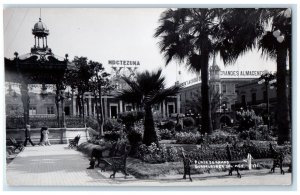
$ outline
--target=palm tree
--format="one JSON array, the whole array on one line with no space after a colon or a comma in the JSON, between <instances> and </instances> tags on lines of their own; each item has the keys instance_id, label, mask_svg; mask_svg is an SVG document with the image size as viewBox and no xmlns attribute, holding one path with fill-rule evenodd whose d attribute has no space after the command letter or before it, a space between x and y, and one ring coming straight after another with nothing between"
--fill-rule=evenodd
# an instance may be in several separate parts
<instances>
[{"instance_id":1,"label":"palm tree","mask_svg":"<svg viewBox=\"0 0 300 195\"><path fill-rule=\"evenodd\" d=\"M145 113L144 124L144 128L143 143L150 146L152 142L158 144L158 141L154 125L153 115L152 110L152 106L156 104L161 103L166 97L176 95L180 88L179 86L173 86L165 89L165 77L161 76L162 70L160 69L157 71L151 72L147 71L137 74L136 80L130 80L129 78L123 77L123 80L127 83L129 87L127 89L123 89L117 97L121 99L126 102L135 103L139 106L139 108L143 109Z\"/></svg>"},{"instance_id":2,"label":"palm tree","mask_svg":"<svg viewBox=\"0 0 300 195\"><path fill-rule=\"evenodd\" d=\"M282 144L286 141L290 141L290 126L289 107L287 91L288 82L287 79L287 74L288 72L286 68L287 64L288 52L289 56L290 74L291 72L291 18L285 16L286 10L272 10L273 20L273 28L272 26L273 33L267 32L260 42L260 47L264 53L276 59L277 67L277 103L278 101L277 107L278 111L277 112L278 136L278 144ZM275 34L278 33L278 36ZM291 79L291 73L290 76ZM291 88L291 86L288 87Z\"/></svg>"},{"instance_id":3,"label":"palm tree","mask_svg":"<svg viewBox=\"0 0 300 195\"><path fill-rule=\"evenodd\" d=\"M208 69L209 65L209 58L215 53L215 44L217 43L219 30L218 30L223 10L221 9L208 9L197 8L193 9L169 9L162 13L160 20L161 25L156 30L154 37L158 37L162 40L159 43L160 49L166 59L166 64L173 60L181 62L185 61L189 69L197 72L201 72L201 99L202 97L201 113L202 129L209 134L212 133L211 107L209 95Z\"/></svg>"},{"instance_id":4,"label":"palm tree","mask_svg":"<svg viewBox=\"0 0 300 195\"><path fill-rule=\"evenodd\" d=\"M267 54L270 58L275 58L277 63L277 95L278 109L277 113L278 133L278 144L282 144L286 141L290 140L289 113L287 91L287 81L286 77L287 71L286 69L287 65L287 53L289 53L289 61L291 66L291 19L286 13L290 9L229 9L223 17L222 28L220 37L224 37L224 41L219 43L218 48L225 64L234 62L239 56L248 51L253 49L258 43L263 55ZM264 32L267 25L272 25L272 32Z\"/></svg>"}]
</instances>

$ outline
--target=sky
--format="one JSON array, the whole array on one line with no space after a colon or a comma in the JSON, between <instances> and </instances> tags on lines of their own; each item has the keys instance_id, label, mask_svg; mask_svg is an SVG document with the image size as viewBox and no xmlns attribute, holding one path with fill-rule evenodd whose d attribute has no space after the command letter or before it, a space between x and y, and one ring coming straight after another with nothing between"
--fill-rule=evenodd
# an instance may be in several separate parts
<instances>
[{"instance_id":1,"label":"sky","mask_svg":"<svg viewBox=\"0 0 300 195\"><path fill-rule=\"evenodd\" d=\"M108 65L108 60L134 60L140 62L139 71L163 69L163 74L166 78L166 82L167 86L171 86L178 80L182 82L189 80L197 76L186 69L185 64L180 64L177 62L172 62L167 66L165 66L165 60L159 50L158 44L159 39L153 37L155 30L159 25L159 18L161 14L167 8L41 8L41 14L42 22L45 23L50 31L48 38L48 45L52 50L54 54L63 57L67 53L72 60L76 56L84 56L91 60L101 62L105 67L108 72L110 72L110 65ZM30 52L30 48L34 45L34 38L32 34L32 29L35 23L39 21L40 13L40 8L5 8L3 12L4 52L5 57L12 58L15 51L22 55ZM261 57L261 52L254 50L241 57L234 63L225 67L221 59L217 56L216 61L222 71L262 71L267 70L272 71L276 71L276 66L275 61ZM181 76L177 76L179 71L181 71ZM212 58L209 63L212 64Z\"/></svg>"}]
</instances>

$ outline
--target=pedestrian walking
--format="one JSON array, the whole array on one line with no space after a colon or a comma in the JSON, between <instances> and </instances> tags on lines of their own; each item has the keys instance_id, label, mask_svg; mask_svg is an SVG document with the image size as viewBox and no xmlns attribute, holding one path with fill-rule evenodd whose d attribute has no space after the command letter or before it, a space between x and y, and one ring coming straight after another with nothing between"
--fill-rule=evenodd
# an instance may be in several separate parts
<instances>
[{"instance_id":1,"label":"pedestrian walking","mask_svg":"<svg viewBox=\"0 0 300 195\"><path fill-rule=\"evenodd\" d=\"M27 143L28 140L32 146L36 146L35 145L32 141L30 135L31 128L30 130L30 128L31 126L27 124L25 128L25 140L23 145L26 147Z\"/></svg>"}]
</instances>

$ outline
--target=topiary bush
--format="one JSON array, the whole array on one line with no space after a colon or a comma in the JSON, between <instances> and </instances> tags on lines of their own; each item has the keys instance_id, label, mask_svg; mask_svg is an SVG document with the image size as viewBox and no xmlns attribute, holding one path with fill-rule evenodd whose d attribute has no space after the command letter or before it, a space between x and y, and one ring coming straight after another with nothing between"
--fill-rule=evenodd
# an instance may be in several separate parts
<instances>
[{"instance_id":1,"label":"topiary bush","mask_svg":"<svg viewBox=\"0 0 300 195\"><path fill-rule=\"evenodd\" d=\"M179 123L180 124L176 124L175 129L176 132L180 132L183 131L183 128L181 124Z\"/></svg>"},{"instance_id":2,"label":"topiary bush","mask_svg":"<svg viewBox=\"0 0 300 195\"><path fill-rule=\"evenodd\" d=\"M131 146L130 156L131 155L135 155L137 152L138 147L142 144L143 139L142 138L142 134L137 131L133 130L129 132L128 131L127 138Z\"/></svg>"},{"instance_id":3,"label":"topiary bush","mask_svg":"<svg viewBox=\"0 0 300 195\"><path fill-rule=\"evenodd\" d=\"M167 140L169 140L173 138L173 134L171 130L165 129L160 129L162 130L158 130L158 134L160 135L160 139Z\"/></svg>"},{"instance_id":4,"label":"topiary bush","mask_svg":"<svg viewBox=\"0 0 300 195\"><path fill-rule=\"evenodd\" d=\"M125 125L126 131L126 132L130 132L133 128L136 122L144 118L144 112L140 111L130 111L128 112L124 112L120 114L119 113L119 118L124 125Z\"/></svg>"},{"instance_id":5,"label":"topiary bush","mask_svg":"<svg viewBox=\"0 0 300 195\"><path fill-rule=\"evenodd\" d=\"M183 118L183 123L184 127L190 127L195 125L195 120L191 117L185 117L187 118Z\"/></svg>"},{"instance_id":6,"label":"topiary bush","mask_svg":"<svg viewBox=\"0 0 300 195\"><path fill-rule=\"evenodd\" d=\"M115 119L107 119L104 124L103 127L104 131L119 131L123 130L123 125Z\"/></svg>"},{"instance_id":7,"label":"topiary bush","mask_svg":"<svg viewBox=\"0 0 300 195\"><path fill-rule=\"evenodd\" d=\"M164 129L172 130L175 126L175 122L171 120L167 121L163 126L163 130Z\"/></svg>"},{"instance_id":8,"label":"topiary bush","mask_svg":"<svg viewBox=\"0 0 300 195\"><path fill-rule=\"evenodd\" d=\"M263 121L261 116L257 116L254 111L255 110L244 110L242 111L238 111L236 114L237 120L239 124L239 131L248 130L253 127L258 125L262 124Z\"/></svg>"}]
</instances>

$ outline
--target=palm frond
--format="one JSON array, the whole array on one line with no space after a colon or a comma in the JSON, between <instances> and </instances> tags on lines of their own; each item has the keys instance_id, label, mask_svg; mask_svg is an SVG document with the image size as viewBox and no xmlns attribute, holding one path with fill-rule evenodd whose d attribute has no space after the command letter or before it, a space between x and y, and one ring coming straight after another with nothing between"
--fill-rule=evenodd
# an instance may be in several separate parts
<instances>
[{"instance_id":1,"label":"palm frond","mask_svg":"<svg viewBox=\"0 0 300 195\"><path fill-rule=\"evenodd\" d=\"M169 96L173 96L177 94L181 88L181 87L176 85L165 89L161 89L157 91L152 92L154 93L149 94L148 101L144 103L146 104L149 105L152 105L160 103L164 100Z\"/></svg>"},{"instance_id":2,"label":"palm frond","mask_svg":"<svg viewBox=\"0 0 300 195\"><path fill-rule=\"evenodd\" d=\"M142 102L142 98L143 98L142 94L135 90L131 89L126 89L122 91L117 93L116 98L118 98L126 102L133 103L137 103L139 106Z\"/></svg>"},{"instance_id":3,"label":"palm frond","mask_svg":"<svg viewBox=\"0 0 300 195\"><path fill-rule=\"evenodd\" d=\"M276 39L271 32L267 32L267 34L260 40L259 44L259 48L262 52L262 56L268 56L275 59L276 57L276 48L278 43Z\"/></svg>"}]
</instances>

